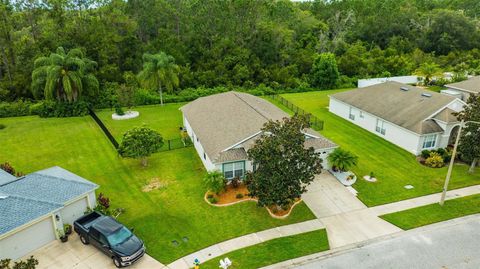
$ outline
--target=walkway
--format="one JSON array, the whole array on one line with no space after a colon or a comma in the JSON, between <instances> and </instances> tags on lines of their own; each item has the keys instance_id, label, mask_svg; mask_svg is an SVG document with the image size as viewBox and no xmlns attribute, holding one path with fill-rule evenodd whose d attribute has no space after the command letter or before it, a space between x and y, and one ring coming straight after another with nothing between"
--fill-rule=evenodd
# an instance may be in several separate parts
<instances>
[{"instance_id":1,"label":"walkway","mask_svg":"<svg viewBox=\"0 0 480 269\"><path fill-rule=\"evenodd\" d=\"M235 250L258 244L262 242L281 237L299 234L321 229L326 227L321 222L315 219L316 220L312 220L294 224L282 226L246 235L216 244L191 254L177 260L168 265L168 268L173 269L187 269L192 267L195 258L198 258L202 263L209 260Z\"/></svg>"}]
</instances>

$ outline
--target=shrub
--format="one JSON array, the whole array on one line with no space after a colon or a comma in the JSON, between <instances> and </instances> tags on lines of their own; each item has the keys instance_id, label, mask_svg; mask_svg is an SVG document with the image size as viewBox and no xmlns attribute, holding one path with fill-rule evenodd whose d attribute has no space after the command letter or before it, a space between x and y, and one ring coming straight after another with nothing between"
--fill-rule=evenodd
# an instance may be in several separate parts
<instances>
[{"instance_id":1,"label":"shrub","mask_svg":"<svg viewBox=\"0 0 480 269\"><path fill-rule=\"evenodd\" d=\"M233 188L236 189L239 187L240 183L240 178L236 177L232 179L231 182L230 182Z\"/></svg>"},{"instance_id":2,"label":"shrub","mask_svg":"<svg viewBox=\"0 0 480 269\"><path fill-rule=\"evenodd\" d=\"M446 152L446 150L442 148L438 148L436 151L437 153L443 156Z\"/></svg>"},{"instance_id":3,"label":"shrub","mask_svg":"<svg viewBox=\"0 0 480 269\"><path fill-rule=\"evenodd\" d=\"M29 102L20 100L15 102L9 103L0 103L0 118L4 117L8 117L25 116L30 115L30 107L31 103Z\"/></svg>"},{"instance_id":4,"label":"shrub","mask_svg":"<svg viewBox=\"0 0 480 269\"><path fill-rule=\"evenodd\" d=\"M14 176L19 177L24 176L24 173L20 172L15 170L13 166L9 165L11 164L7 162L0 164L0 169L1 169L10 174Z\"/></svg>"},{"instance_id":5,"label":"shrub","mask_svg":"<svg viewBox=\"0 0 480 269\"><path fill-rule=\"evenodd\" d=\"M425 164L426 165L433 168L439 168L444 166L444 161L441 155L436 152L431 152L429 157L426 159Z\"/></svg>"},{"instance_id":6,"label":"shrub","mask_svg":"<svg viewBox=\"0 0 480 269\"><path fill-rule=\"evenodd\" d=\"M213 194L208 194L207 197L207 199L213 198L214 197Z\"/></svg>"},{"instance_id":7,"label":"shrub","mask_svg":"<svg viewBox=\"0 0 480 269\"><path fill-rule=\"evenodd\" d=\"M50 117L68 117L83 116L88 115L89 111L88 109L89 107L88 103L81 101L76 102L72 103L59 102L49 101L45 101L40 104L42 105L35 106L32 110L41 117L47 118Z\"/></svg>"},{"instance_id":8,"label":"shrub","mask_svg":"<svg viewBox=\"0 0 480 269\"><path fill-rule=\"evenodd\" d=\"M0 130L7 128L6 127L6 125L2 124L0 124Z\"/></svg>"},{"instance_id":9,"label":"shrub","mask_svg":"<svg viewBox=\"0 0 480 269\"><path fill-rule=\"evenodd\" d=\"M375 175L373 171L371 173L370 171L369 177L371 178L375 178Z\"/></svg>"},{"instance_id":10,"label":"shrub","mask_svg":"<svg viewBox=\"0 0 480 269\"><path fill-rule=\"evenodd\" d=\"M115 107L115 113L120 116L124 115L125 114L122 108L119 104L116 104Z\"/></svg>"},{"instance_id":11,"label":"shrub","mask_svg":"<svg viewBox=\"0 0 480 269\"><path fill-rule=\"evenodd\" d=\"M426 159L430 156L430 152L432 151L428 150L422 150L421 155L424 159Z\"/></svg>"},{"instance_id":12,"label":"shrub","mask_svg":"<svg viewBox=\"0 0 480 269\"><path fill-rule=\"evenodd\" d=\"M226 182L226 181L223 175L220 171L210 171L212 172L207 172L203 179L206 186L209 190L217 194L224 190Z\"/></svg>"},{"instance_id":13,"label":"shrub","mask_svg":"<svg viewBox=\"0 0 480 269\"><path fill-rule=\"evenodd\" d=\"M218 202L218 200L214 197L210 198L208 198L208 201L213 204L219 203Z\"/></svg>"},{"instance_id":14,"label":"shrub","mask_svg":"<svg viewBox=\"0 0 480 269\"><path fill-rule=\"evenodd\" d=\"M239 193L236 195L237 200L238 199L241 199L245 196L243 194Z\"/></svg>"},{"instance_id":15,"label":"shrub","mask_svg":"<svg viewBox=\"0 0 480 269\"><path fill-rule=\"evenodd\" d=\"M337 169L343 172L345 172L349 170L353 167L357 165L358 161L358 157L352 153L348 151L344 150L340 148L336 148L328 157L328 160L334 169L334 170Z\"/></svg>"},{"instance_id":16,"label":"shrub","mask_svg":"<svg viewBox=\"0 0 480 269\"><path fill-rule=\"evenodd\" d=\"M35 269L38 264L39 264L38 260L33 257L35 256L30 256L27 260L23 261L22 260L14 262L13 266L11 266L11 259L4 259L0 260L0 268L3 269Z\"/></svg>"}]
</instances>

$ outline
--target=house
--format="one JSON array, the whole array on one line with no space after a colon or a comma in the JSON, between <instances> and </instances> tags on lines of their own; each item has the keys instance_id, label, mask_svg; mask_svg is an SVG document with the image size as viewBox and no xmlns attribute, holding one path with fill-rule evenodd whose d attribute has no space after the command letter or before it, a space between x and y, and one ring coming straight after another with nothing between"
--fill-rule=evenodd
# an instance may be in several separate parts
<instances>
[{"instance_id":1,"label":"house","mask_svg":"<svg viewBox=\"0 0 480 269\"><path fill-rule=\"evenodd\" d=\"M463 101L467 101L470 95L475 94L479 94L480 92L480 76L475 76L477 77L472 77L467 80L455 83L444 85L449 89L447 90L441 91L447 93L447 91L451 92L452 93L460 95L460 97Z\"/></svg>"},{"instance_id":2,"label":"house","mask_svg":"<svg viewBox=\"0 0 480 269\"><path fill-rule=\"evenodd\" d=\"M260 137L262 127L268 120L281 120L289 115L271 103L263 99L249 94L232 91L199 98L180 108L183 113L183 124L190 137L199 156L208 171L218 170L222 172L227 180L236 177L243 178L246 171L254 170L252 163L248 159L247 152L254 144L256 139ZM305 146L314 148L316 152L321 153L324 167L328 167L326 157L337 146L332 142L322 136L317 132L311 129L307 129L303 131L306 137Z\"/></svg>"},{"instance_id":3,"label":"house","mask_svg":"<svg viewBox=\"0 0 480 269\"><path fill-rule=\"evenodd\" d=\"M99 186L60 167L53 167L18 178L14 177L0 169L0 259L8 258L17 259L58 238L57 229L63 229L64 224L71 224L86 211L87 207L94 208L96 203L95 191Z\"/></svg>"},{"instance_id":4,"label":"house","mask_svg":"<svg viewBox=\"0 0 480 269\"><path fill-rule=\"evenodd\" d=\"M452 113L461 111L465 103L457 98L396 82L388 82L380 84L330 95L329 111L391 142L417 156L425 149L443 148L453 143L460 124L457 119Z\"/></svg>"}]
</instances>

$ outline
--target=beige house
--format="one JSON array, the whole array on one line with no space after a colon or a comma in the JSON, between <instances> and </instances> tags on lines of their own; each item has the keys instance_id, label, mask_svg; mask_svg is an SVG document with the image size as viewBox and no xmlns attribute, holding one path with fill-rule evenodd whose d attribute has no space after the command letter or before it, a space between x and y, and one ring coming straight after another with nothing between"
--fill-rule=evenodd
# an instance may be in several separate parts
<instances>
[{"instance_id":1,"label":"beige house","mask_svg":"<svg viewBox=\"0 0 480 269\"><path fill-rule=\"evenodd\" d=\"M453 93L457 93L459 96L463 101L467 101L470 95L475 94L479 94L480 92L480 76L476 76L464 81L459 82L445 85L448 89L448 91L452 92Z\"/></svg>"},{"instance_id":2,"label":"beige house","mask_svg":"<svg viewBox=\"0 0 480 269\"><path fill-rule=\"evenodd\" d=\"M263 99L249 94L232 91L199 98L180 108L183 113L183 124L190 137L201 160L208 171L217 170L222 171L227 179L232 179L236 177L243 178L246 171L255 170L252 164L248 159L247 153L261 134L261 129L268 120L281 120L289 115L271 103ZM305 146L312 147L322 155L324 168L329 167L326 158L337 145L322 136L317 132L311 129L302 130L306 137Z\"/></svg>"}]
</instances>

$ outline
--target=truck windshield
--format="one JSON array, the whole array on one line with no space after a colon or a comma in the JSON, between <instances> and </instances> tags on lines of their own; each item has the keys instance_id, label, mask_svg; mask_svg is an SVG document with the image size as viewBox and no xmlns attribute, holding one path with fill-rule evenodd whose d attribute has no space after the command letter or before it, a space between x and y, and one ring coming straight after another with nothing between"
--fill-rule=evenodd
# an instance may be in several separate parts
<instances>
[{"instance_id":1,"label":"truck windshield","mask_svg":"<svg viewBox=\"0 0 480 269\"><path fill-rule=\"evenodd\" d=\"M108 236L107 235L107 240L108 240L111 246L117 245L122 243L132 236L132 234L130 230L125 227L122 227L122 228L113 233Z\"/></svg>"}]
</instances>

